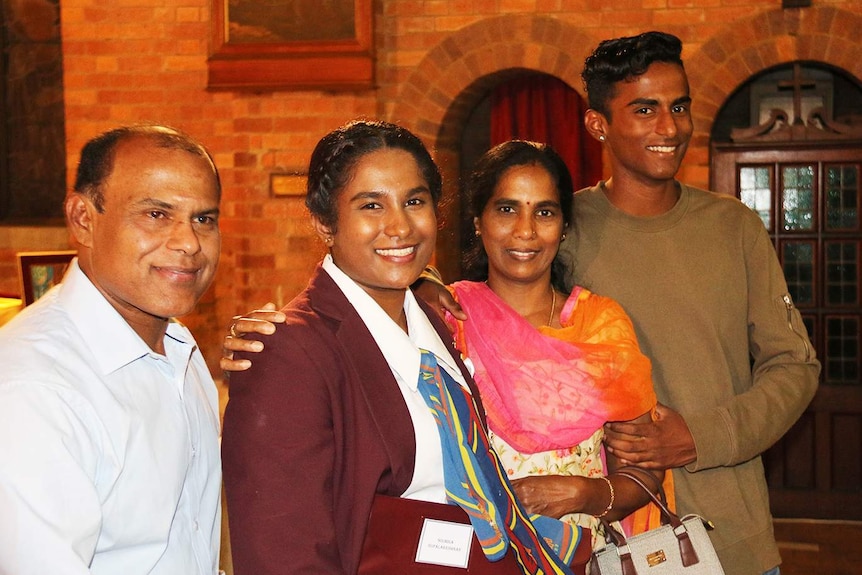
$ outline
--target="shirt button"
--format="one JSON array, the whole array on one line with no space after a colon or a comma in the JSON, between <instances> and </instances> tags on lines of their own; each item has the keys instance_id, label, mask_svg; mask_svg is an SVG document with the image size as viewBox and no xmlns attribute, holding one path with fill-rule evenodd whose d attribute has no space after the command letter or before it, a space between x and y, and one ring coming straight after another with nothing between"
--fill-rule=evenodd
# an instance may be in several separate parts
<instances>
[{"instance_id":1,"label":"shirt button","mask_svg":"<svg viewBox=\"0 0 862 575\"><path fill-rule=\"evenodd\" d=\"M198 531L199 529L199 524L197 520L195 519L193 522L193 527L194 531Z\"/></svg>"}]
</instances>

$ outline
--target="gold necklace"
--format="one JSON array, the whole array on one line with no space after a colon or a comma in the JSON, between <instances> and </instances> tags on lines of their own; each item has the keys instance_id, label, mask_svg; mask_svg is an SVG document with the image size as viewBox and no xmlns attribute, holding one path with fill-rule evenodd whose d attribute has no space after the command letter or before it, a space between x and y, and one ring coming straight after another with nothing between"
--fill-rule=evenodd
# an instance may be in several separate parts
<instances>
[{"instance_id":1,"label":"gold necklace","mask_svg":"<svg viewBox=\"0 0 862 575\"><path fill-rule=\"evenodd\" d=\"M549 317L547 324L548 327L551 327L554 316L555 307L556 301L556 290L551 285L552 295L552 302L551 309Z\"/></svg>"}]
</instances>

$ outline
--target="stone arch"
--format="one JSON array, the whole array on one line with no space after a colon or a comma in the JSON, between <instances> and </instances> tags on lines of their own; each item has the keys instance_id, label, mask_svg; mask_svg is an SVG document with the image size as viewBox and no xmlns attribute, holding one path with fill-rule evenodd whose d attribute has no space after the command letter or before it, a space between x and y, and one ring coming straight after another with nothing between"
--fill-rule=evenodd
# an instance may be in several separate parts
<instances>
[{"instance_id":1,"label":"stone arch","mask_svg":"<svg viewBox=\"0 0 862 575\"><path fill-rule=\"evenodd\" d=\"M831 7L813 7L800 10L772 10L729 24L702 45L685 63L692 90L695 131L692 142L693 146L708 150L712 124L721 107L734 92L752 76L769 68L798 60L821 62L846 71L857 79L862 77L862 61L859 57L858 32L862 27L862 15ZM703 166L708 161L704 153Z\"/></svg>"},{"instance_id":2,"label":"stone arch","mask_svg":"<svg viewBox=\"0 0 862 575\"><path fill-rule=\"evenodd\" d=\"M490 89L508 78L527 72L542 72L559 78L584 97L580 76L584 60L598 42L596 38L573 25L552 17L525 14L500 16L481 20L454 33L429 51L401 87L389 118L409 128L434 148L434 155L443 172L445 197L441 215L444 221L454 221L459 217L456 198L459 173L459 145L465 123L471 111ZM444 259L438 264L450 280L457 265L446 264L445 260L457 258L459 241L457 226L451 225L438 238L438 252Z\"/></svg>"}]
</instances>

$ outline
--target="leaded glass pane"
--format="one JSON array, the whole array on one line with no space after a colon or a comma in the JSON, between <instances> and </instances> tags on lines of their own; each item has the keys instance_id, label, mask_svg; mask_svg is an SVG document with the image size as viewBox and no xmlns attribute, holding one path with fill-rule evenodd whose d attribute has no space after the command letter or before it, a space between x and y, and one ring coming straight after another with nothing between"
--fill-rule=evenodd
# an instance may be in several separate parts
<instances>
[{"instance_id":1,"label":"leaded glass pane","mask_svg":"<svg viewBox=\"0 0 862 575\"><path fill-rule=\"evenodd\" d=\"M828 229L854 230L859 228L858 215L858 165L837 165L826 167L826 188L825 192L826 200L826 217L825 224Z\"/></svg>"},{"instance_id":2,"label":"leaded glass pane","mask_svg":"<svg viewBox=\"0 0 862 575\"><path fill-rule=\"evenodd\" d=\"M771 229L772 213L772 194L770 178L770 169L766 167L742 167L739 174L740 182L740 200L758 214L767 229Z\"/></svg>"},{"instance_id":3,"label":"leaded glass pane","mask_svg":"<svg viewBox=\"0 0 862 575\"><path fill-rule=\"evenodd\" d=\"M824 374L826 383L836 385L859 385L859 317L833 316L826 319L826 354Z\"/></svg>"},{"instance_id":4,"label":"leaded glass pane","mask_svg":"<svg viewBox=\"0 0 862 575\"><path fill-rule=\"evenodd\" d=\"M825 291L828 305L837 306L843 306L858 305L859 265L859 245L857 241L830 241L825 244L825 262L826 282Z\"/></svg>"},{"instance_id":5,"label":"leaded glass pane","mask_svg":"<svg viewBox=\"0 0 862 575\"><path fill-rule=\"evenodd\" d=\"M813 230L814 218L814 171L813 166L795 166L793 167L783 167L782 172L783 188L782 192L783 228L788 231L799 230Z\"/></svg>"},{"instance_id":6,"label":"leaded glass pane","mask_svg":"<svg viewBox=\"0 0 862 575\"><path fill-rule=\"evenodd\" d=\"M862 164L854 159L843 162L800 164L741 164L737 167L740 198L746 205L758 214L776 245L790 293L803 315L803 320L823 365L823 384L842 386L862 386L862 260Z\"/></svg>"},{"instance_id":7,"label":"leaded glass pane","mask_svg":"<svg viewBox=\"0 0 862 575\"><path fill-rule=\"evenodd\" d=\"M792 242L788 241L783 243L783 269L790 293L793 299L797 304L802 306L814 304L814 245L809 242Z\"/></svg>"}]
</instances>

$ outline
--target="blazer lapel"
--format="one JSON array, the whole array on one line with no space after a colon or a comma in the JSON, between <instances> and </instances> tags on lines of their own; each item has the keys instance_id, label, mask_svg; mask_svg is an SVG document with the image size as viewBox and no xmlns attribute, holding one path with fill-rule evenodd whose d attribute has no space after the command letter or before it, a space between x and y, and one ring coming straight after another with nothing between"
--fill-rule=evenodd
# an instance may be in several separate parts
<instances>
[{"instance_id":1,"label":"blazer lapel","mask_svg":"<svg viewBox=\"0 0 862 575\"><path fill-rule=\"evenodd\" d=\"M334 334L349 362L345 367L350 375L349 381L356 384L378 431L381 442L389 458L396 483L406 489L412 480L415 461L415 436L412 421L397 383L382 353L361 318L331 278L322 268L318 268L310 281L309 300L311 305L320 315L331 319ZM410 445L409 451L405 449L404 445Z\"/></svg>"}]
</instances>

